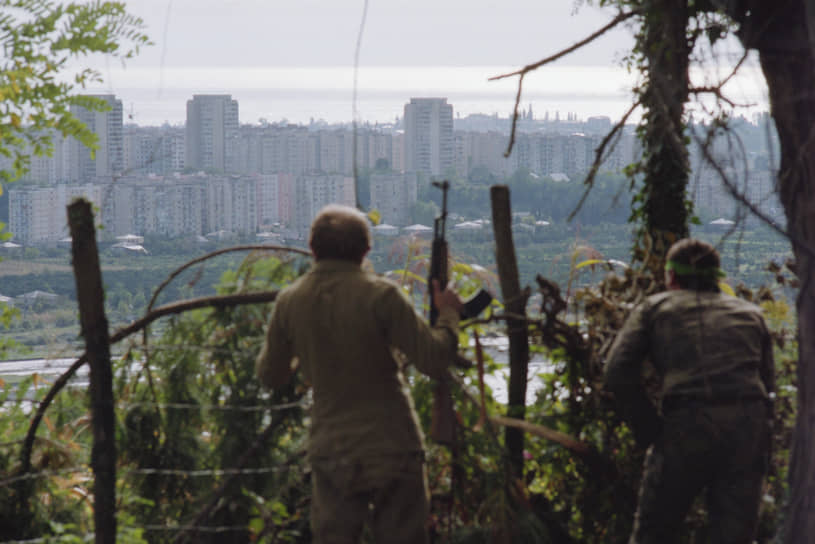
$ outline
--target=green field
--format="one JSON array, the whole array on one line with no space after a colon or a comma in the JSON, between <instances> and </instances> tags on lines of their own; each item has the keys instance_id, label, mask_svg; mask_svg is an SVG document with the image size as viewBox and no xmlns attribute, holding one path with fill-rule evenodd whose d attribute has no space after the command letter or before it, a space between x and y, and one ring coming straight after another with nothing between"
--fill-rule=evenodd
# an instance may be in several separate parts
<instances>
[{"instance_id":1,"label":"green field","mask_svg":"<svg viewBox=\"0 0 815 544\"><path fill-rule=\"evenodd\" d=\"M5 356L58 356L79 350L81 346L75 298L75 286L69 249L50 249L5 255L0 263L0 294L13 297L37 290L61 295L56 303L36 302L26 307L18 305L19 314L4 334L31 351L14 350ZM587 259L614 259L628 263L631 244L631 227L626 224L605 224L589 226L570 224L554 224L543 228L515 228L514 239L522 285L534 285L538 273L565 286L570 283L573 288L595 282L609 272L607 267L586 267L577 269L576 265ZM142 315L155 289L178 267L206 251L170 241L161 241L158 254L143 256L112 255L103 250L100 257L102 267L108 318L112 331ZM719 247L728 282L734 287L741 283L752 288L773 283L774 275L767 271L769 261L783 263L790 255L789 244L766 227L730 232L708 228L699 229L695 234ZM173 281L162 293L156 304L192 297L214 294L224 271L238 267L246 252L226 254L190 268ZM379 273L406 267L408 249L413 250L411 264L421 270L421 262L427 255L428 241L410 241L403 238L376 238L370 258ZM450 245L454 258L461 262L480 265L490 271L495 281L494 247L491 230L487 227L479 232L450 232Z\"/></svg>"}]
</instances>

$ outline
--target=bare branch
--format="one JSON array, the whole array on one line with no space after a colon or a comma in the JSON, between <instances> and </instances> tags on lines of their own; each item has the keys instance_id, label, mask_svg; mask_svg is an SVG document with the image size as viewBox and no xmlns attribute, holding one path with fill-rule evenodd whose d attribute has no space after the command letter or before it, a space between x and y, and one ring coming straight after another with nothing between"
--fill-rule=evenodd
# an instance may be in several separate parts
<instances>
[{"instance_id":1,"label":"bare branch","mask_svg":"<svg viewBox=\"0 0 815 544\"><path fill-rule=\"evenodd\" d=\"M311 256L310 252L302 249L285 246L270 245L262 244L251 244L249 245L242 245L225 248L214 251L187 262L176 269L156 288L146 308L148 314L152 309L154 304L162 290L179 275L184 271L194 265L223 254L232 252L243 251L279 251L296 253L307 256ZM148 328L144 326L142 342L145 353L145 359L149 360ZM147 371L148 386L151 392L154 392L153 382L151 373L148 366Z\"/></svg>"},{"instance_id":2,"label":"bare branch","mask_svg":"<svg viewBox=\"0 0 815 544\"><path fill-rule=\"evenodd\" d=\"M735 102L723 93L723 88L738 72L749 56L749 50L745 49L739 60L727 76L715 85L698 86L689 88L688 92L695 95L706 94L713 94L718 100L727 104L732 108L743 107L745 108L754 106L756 105L751 103L741 104Z\"/></svg>"},{"instance_id":3,"label":"bare branch","mask_svg":"<svg viewBox=\"0 0 815 544\"><path fill-rule=\"evenodd\" d=\"M737 103L725 95L722 90L720 85L718 86L710 86L690 87L687 91L691 94L697 95L704 94L711 94L721 101L726 103L733 108L739 108L737 107L747 108L755 106L755 103Z\"/></svg>"},{"instance_id":4,"label":"bare branch","mask_svg":"<svg viewBox=\"0 0 815 544\"><path fill-rule=\"evenodd\" d=\"M641 104L641 100L637 100L627 111L603 139L598 147L595 151L595 158L589 171L583 183L586 187L578 203L568 217L568 221L571 221L581 208L587 198L590 191L597 173L602 164L606 148L612 141L623 129L628 119L632 114Z\"/></svg>"},{"instance_id":5,"label":"bare branch","mask_svg":"<svg viewBox=\"0 0 815 544\"><path fill-rule=\"evenodd\" d=\"M504 157L508 158L509 157L514 146L518 116L518 109L519 111L523 82L525 74L521 74L519 78L516 96L515 100L509 141L507 149L504 154Z\"/></svg>"},{"instance_id":6,"label":"bare branch","mask_svg":"<svg viewBox=\"0 0 815 544\"><path fill-rule=\"evenodd\" d=\"M214 251L187 262L175 270L157 287L148 304L146 309L148 313L152 310L154 304L160 292L174 279L185 270L194 265L225 253L241 251L279 251L295 253L310 257L311 253L306 250L285 246L254 244L229 247Z\"/></svg>"},{"instance_id":7,"label":"bare branch","mask_svg":"<svg viewBox=\"0 0 815 544\"><path fill-rule=\"evenodd\" d=\"M66 385L68 381L82 365L88 362L87 354L83 353L54 383L51 388L41 402L30 424L29 429L23 444L20 456L21 462L21 466L19 474L24 474L30 471L30 459L37 428L44 416L45 411L60 390Z\"/></svg>"},{"instance_id":8,"label":"bare branch","mask_svg":"<svg viewBox=\"0 0 815 544\"><path fill-rule=\"evenodd\" d=\"M544 426L519 419L497 415L495 416L490 416L490 420L495 423L503 426L515 428L546 439L558 444L582 457L589 455L592 451L591 446L584 442L577 440L571 436L553 429Z\"/></svg>"},{"instance_id":9,"label":"bare branch","mask_svg":"<svg viewBox=\"0 0 815 544\"><path fill-rule=\"evenodd\" d=\"M514 146L519 107L522 93L523 80L526 74L571 53L576 50L593 41L621 23L639 14L641 10L633 10L633 11L621 13L606 25L586 38L561 51L532 64L526 66L519 70L489 78L488 81L494 81L514 76L519 76L518 87L515 100L509 144L504 156L508 158Z\"/></svg>"},{"instance_id":10,"label":"bare branch","mask_svg":"<svg viewBox=\"0 0 815 544\"><path fill-rule=\"evenodd\" d=\"M700 145L704 158L716 171L725 187L731 194L734 198L748 208L752 214L756 216L763 222L808 253L815 258L815 249L804 241L792 235L789 231L784 229L762 211L752 202L732 183L724 170L711 154L707 146ZM700 137L693 135L699 144L700 142Z\"/></svg>"},{"instance_id":11,"label":"bare branch","mask_svg":"<svg viewBox=\"0 0 815 544\"><path fill-rule=\"evenodd\" d=\"M725 85L737 74L741 67L747 59L749 54L749 50L745 49L742 55L739 60L726 78L720 82L719 87L723 87Z\"/></svg>"},{"instance_id":12,"label":"bare branch","mask_svg":"<svg viewBox=\"0 0 815 544\"><path fill-rule=\"evenodd\" d=\"M641 10L631 10L633 11L621 13L606 25L584 39L567 48L560 51L535 63L528 65L519 70L489 78L489 81L499 80L514 76L522 76L543 66L561 58L588 44L623 22L641 13Z\"/></svg>"}]
</instances>

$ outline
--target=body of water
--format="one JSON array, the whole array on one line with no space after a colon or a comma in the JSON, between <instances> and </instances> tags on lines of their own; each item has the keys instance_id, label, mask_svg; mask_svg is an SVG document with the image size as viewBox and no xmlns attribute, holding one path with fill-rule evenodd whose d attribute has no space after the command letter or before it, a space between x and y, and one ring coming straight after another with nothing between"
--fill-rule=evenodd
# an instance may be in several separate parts
<instances>
[{"instance_id":1,"label":"body of water","mask_svg":"<svg viewBox=\"0 0 815 544\"><path fill-rule=\"evenodd\" d=\"M239 103L240 123L257 123L260 118L274 123L283 120L299 124L322 120L332 124L352 122L354 71L349 65L324 67L299 67L124 68L111 68L103 71L104 85L88 88L89 92L116 94L123 101L126 122L134 122L143 126L156 126L164 123L183 124L186 118L186 102L194 94L231 94ZM489 78L518 69L512 66L435 66L413 67L361 66L357 75L358 88L357 105L358 119L363 122L388 123L403 115L404 105L413 97L447 97L457 117L479 113L507 118L512 112L517 89L517 77L494 81ZM562 66L555 64L531 73L525 79L521 104L525 111L531 107L535 118L554 117L557 112L563 120L570 113L581 119L602 115L617 120L628 110L632 102L631 89L638 77L619 66ZM766 90L757 67L746 66L740 75L728 83L727 90L734 100L749 106L743 112L767 110ZM725 74L694 73L692 78L702 86ZM637 122L640 114L635 112L629 122Z\"/></svg>"},{"instance_id":2,"label":"body of water","mask_svg":"<svg viewBox=\"0 0 815 544\"><path fill-rule=\"evenodd\" d=\"M35 387L47 388L77 360L73 358L56 358L54 359L35 359L0 361L0 377L7 385L15 383L22 378L36 373L43 378ZM535 399L535 392L541 388L543 383L539 375L543 372L551 372L551 365L545 361L533 358L529 366L527 403L531 404ZM485 376L485 383L492 389L493 397L497 402L506 404L508 397L507 389L509 373L509 369L505 366L494 374ZM498 361L506 361L506 353L507 345L506 338L499 337L494 339L484 339L486 350ZM89 366L85 364L77 372L70 383L74 386L87 386ZM474 380L470 380L471 391L477 392L478 383Z\"/></svg>"},{"instance_id":3,"label":"body of water","mask_svg":"<svg viewBox=\"0 0 815 544\"><path fill-rule=\"evenodd\" d=\"M104 74L107 85L89 90L96 92L114 93L122 99L127 119L142 125L183 124L186 117L186 102L194 94L219 93L231 94L239 103L239 114L241 123L257 123L260 118L273 122L284 120L299 124L320 120L330 123L351 123L354 72L352 67L320 67L282 68L196 68L111 70ZM513 67L361 67L358 74L357 112L359 121L387 123L403 115L404 105L413 97L446 97L454 108L454 115L461 116L477 113L507 117L512 113L517 87L517 78L489 82L490 77L509 72ZM530 75L526 81L522 101L525 111L531 106L536 118L543 118L547 111L552 119L557 111L563 120L570 111L583 118L595 115L621 116L630 103L630 87L633 80L625 71L614 67L566 67Z\"/></svg>"}]
</instances>

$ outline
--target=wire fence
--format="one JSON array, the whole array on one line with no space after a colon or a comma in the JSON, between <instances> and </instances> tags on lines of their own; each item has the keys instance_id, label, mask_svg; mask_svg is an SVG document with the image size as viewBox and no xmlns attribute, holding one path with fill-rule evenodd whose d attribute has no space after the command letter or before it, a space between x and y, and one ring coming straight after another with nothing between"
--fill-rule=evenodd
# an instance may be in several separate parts
<instances>
[{"instance_id":1,"label":"wire fence","mask_svg":"<svg viewBox=\"0 0 815 544\"><path fill-rule=\"evenodd\" d=\"M236 533L238 532L243 533L247 531L247 527L243 525L213 526L189 525L160 525L147 524L130 528L146 531L155 532L170 532L178 533L183 532L218 535L219 534ZM22 540L1 540L0 544L51 544L56 541L54 537L39 537L37 538ZM95 533L91 532L76 536L85 542L93 542L95 538Z\"/></svg>"},{"instance_id":2,"label":"wire fence","mask_svg":"<svg viewBox=\"0 0 815 544\"><path fill-rule=\"evenodd\" d=\"M197 468L173 467L169 468L133 467L124 466L117 470L117 477L123 479L135 477L174 477L202 479L208 478L212 480L212 489L221 481L228 478L250 479L273 474L285 474L291 470L291 460L274 466ZM134 409L143 408L167 411L172 410L183 411L273 414L299 408L308 413L311 407L311 396L306 396L301 401L273 404L237 405L203 403L153 402L134 402L124 401L116 403L117 410L125 412ZM41 469L0 479L0 489L13 487L18 483L57 478L69 480L68 486L79 488L92 484L95 476L89 463L55 469ZM246 524L236 525L208 525L200 523L182 523L161 525L148 523L140 524L126 523L124 528L154 533L184 533L213 535L235 533L246 533L249 529ZM22 540L0 540L0 544L38 544L58 541L56 536L45 536ZM5 399L0 405L15 404L38 405L37 399ZM23 445L24 439L0 443L0 449L8 450ZM70 535L86 542L92 542L95 536L93 532L82 535ZM59 442L47 439L50 444L60 448ZM296 458L303 457L304 450Z\"/></svg>"}]
</instances>

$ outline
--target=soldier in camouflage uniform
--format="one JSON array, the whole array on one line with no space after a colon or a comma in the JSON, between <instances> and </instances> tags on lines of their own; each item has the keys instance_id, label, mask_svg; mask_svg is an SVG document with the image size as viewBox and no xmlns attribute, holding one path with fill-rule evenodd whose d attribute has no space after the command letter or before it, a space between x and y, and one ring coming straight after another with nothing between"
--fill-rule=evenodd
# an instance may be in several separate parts
<instances>
[{"instance_id":1,"label":"soldier in camouflage uniform","mask_svg":"<svg viewBox=\"0 0 815 544\"><path fill-rule=\"evenodd\" d=\"M452 291L434 286L439 318L431 329L417 313L401 289L390 281L363 270L361 262L371 246L366 216L351 208L329 205L318 214L311 227L310 245L316 261L311 270L279 294L269 323L265 343L256 363L260 381L271 388L287 382L296 362L314 391L308 452L312 470L311 526L315 544L358 542L366 521L377 543L427 543L428 491L423 452L423 440L400 360L405 359L427 375L440 378L456 353L460 298ZM405 356L394 357L394 349Z\"/></svg>"},{"instance_id":2,"label":"soldier in camouflage uniform","mask_svg":"<svg viewBox=\"0 0 815 544\"><path fill-rule=\"evenodd\" d=\"M640 444L653 442L647 454L630 544L663 544L677 541L682 523L695 497L705 489L711 543L752 543L755 534L764 478L769 467L774 369L770 336L758 306L719 292L717 278L721 275L719 257L712 245L688 238L674 244L667 255L666 276L668 291L649 297L632 312L609 353L604 386L614 393L620 410ZM643 361L649 359L661 381L658 408L648 401L643 384Z\"/></svg>"}]
</instances>

